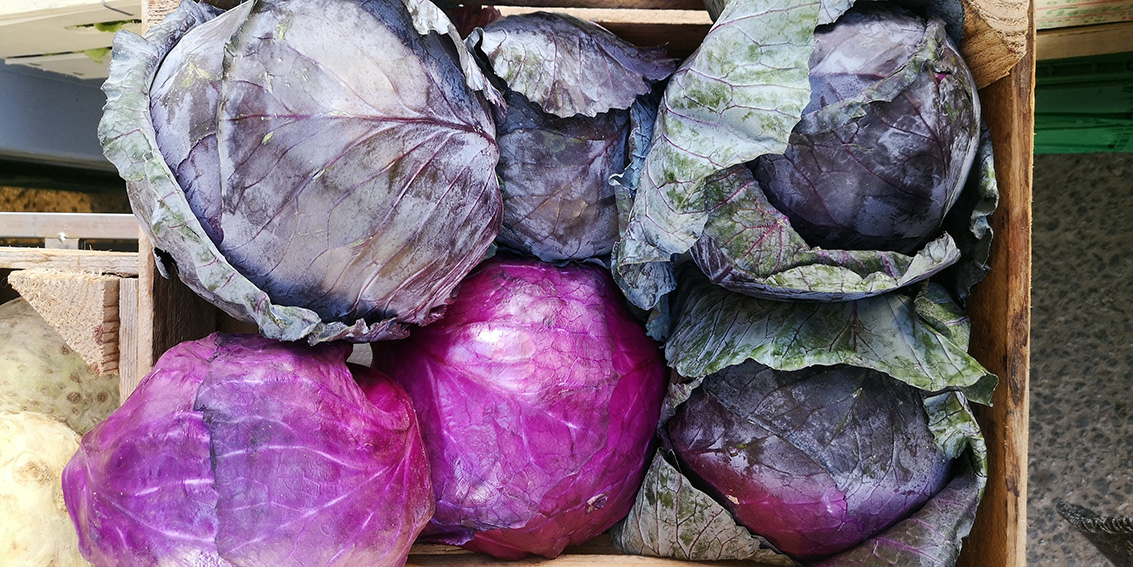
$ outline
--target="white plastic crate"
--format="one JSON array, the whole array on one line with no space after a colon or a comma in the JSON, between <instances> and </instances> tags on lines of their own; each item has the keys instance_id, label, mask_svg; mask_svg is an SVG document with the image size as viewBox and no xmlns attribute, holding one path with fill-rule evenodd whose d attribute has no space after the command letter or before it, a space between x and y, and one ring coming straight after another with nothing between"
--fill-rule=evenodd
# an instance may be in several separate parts
<instances>
[{"instance_id":1,"label":"white plastic crate","mask_svg":"<svg viewBox=\"0 0 1133 567\"><path fill-rule=\"evenodd\" d=\"M0 0L0 57L8 64L25 65L87 79L106 78L110 52L114 31L122 28L141 33L141 2L134 0Z\"/></svg>"}]
</instances>

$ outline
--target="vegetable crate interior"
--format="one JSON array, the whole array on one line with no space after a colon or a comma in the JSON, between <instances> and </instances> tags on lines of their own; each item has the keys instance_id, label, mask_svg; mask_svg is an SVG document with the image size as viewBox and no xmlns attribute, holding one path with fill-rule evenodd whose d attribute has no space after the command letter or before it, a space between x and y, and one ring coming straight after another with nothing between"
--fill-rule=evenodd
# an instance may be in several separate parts
<instances>
[{"instance_id":1,"label":"vegetable crate interior","mask_svg":"<svg viewBox=\"0 0 1133 567\"><path fill-rule=\"evenodd\" d=\"M116 34L99 139L125 181L143 236L136 277L113 277L136 314L113 310L130 340L118 340L122 406L88 427L59 480L72 526L69 554L98 565L507 565L544 557L563 565L644 565L715 561L760 565L1022 566L1025 558L1030 198L1034 79L1032 3L1015 1L597 0L458 6L419 0L256 0L215 4L145 2L145 35Z\"/></svg>"}]
</instances>

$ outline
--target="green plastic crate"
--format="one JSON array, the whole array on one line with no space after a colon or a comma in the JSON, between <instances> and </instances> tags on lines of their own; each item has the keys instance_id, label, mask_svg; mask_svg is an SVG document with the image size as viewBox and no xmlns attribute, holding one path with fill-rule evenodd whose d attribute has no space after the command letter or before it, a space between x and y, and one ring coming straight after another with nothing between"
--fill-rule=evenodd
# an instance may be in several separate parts
<instances>
[{"instance_id":1,"label":"green plastic crate","mask_svg":"<svg viewBox=\"0 0 1133 567\"><path fill-rule=\"evenodd\" d=\"M1133 52L1118 54L1040 61L1036 65L1035 108L1035 154L1114 152L1133 152Z\"/></svg>"}]
</instances>

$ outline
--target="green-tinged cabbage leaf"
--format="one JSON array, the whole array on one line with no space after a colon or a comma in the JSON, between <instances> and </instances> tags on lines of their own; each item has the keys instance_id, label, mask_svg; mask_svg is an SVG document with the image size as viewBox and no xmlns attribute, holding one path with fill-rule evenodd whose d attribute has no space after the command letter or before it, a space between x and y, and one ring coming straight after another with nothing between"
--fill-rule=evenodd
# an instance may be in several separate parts
<instances>
[{"instance_id":1,"label":"green-tinged cabbage leaf","mask_svg":"<svg viewBox=\"0 0 1133 567\"><path fill-rule=\"evenodd\" d=\"M792 559L774 550L766 541L735 522L729 511L707 494L695 486L659 452L654 457L633 507L627 517L612 528L610 533L613 546L626 553L660 557L670 557L689 561L754 560L761 564L789 567L797 565Z\"/></svg>"},{"instance_id":2,"label":"green-tinged cabbage leaf","mask_svg":"<svg viewBox=\"0 0 1133 567\"><path fill-rule=\"evenodd\" d=\"M937 308L927 317L918 312L916 296L897 292L848 302L785 302L751 297L718 287L691 266L683 266L674 311L674 328L665 350L670 364L681 376L698 378L751 359L780 370L793 370L815 365L847 364L875 369L930 393L954 388L964 392L970 400L987 405L998 379L966 352L967 332L960 329L944 334L937 327L968 326L967 318L942 319ZM940 292L927 292L934 301L948 301Z\"/></svg>"},{"instance_id":3,"label":"green-tinged cabbage leaf","mask_svg":"<svg viewBox=\"0 0 1133 567\"><path fill-rule=\"evenodd\" d=\"M810 247L793 229L787 217L772 207L747 167L737 166L712 177L706 182L703 191L719 205L710 213L701 237L691 250L692 257L705 273L714 274L716 284L749 295L787 299L830 300L844 301L872 296L925 279L959 259L960 252L949 235L945 234L931 242L914 255L872 250L830 250Z\"/></svg>"},{"instance_id":4,"label":"green-tinged cabbage leaf","mask_svg":"<svg viewBox=\"0 0 1133 567\"><path fill-rule=\"evenodd\" d=\"M694 54L673 74L663 99L652 146L646 158L627 229L618 245L618 260L625 265L669 261L672 255L687 251L699 237L714 204L700 191L705 180L719 170L751 161L760 155L784 152L788 138L810 97L808 60L813 49L815 27L834 19L853 2L840 1L755 0L729 3Z\"/></svg>"}]
</instances>

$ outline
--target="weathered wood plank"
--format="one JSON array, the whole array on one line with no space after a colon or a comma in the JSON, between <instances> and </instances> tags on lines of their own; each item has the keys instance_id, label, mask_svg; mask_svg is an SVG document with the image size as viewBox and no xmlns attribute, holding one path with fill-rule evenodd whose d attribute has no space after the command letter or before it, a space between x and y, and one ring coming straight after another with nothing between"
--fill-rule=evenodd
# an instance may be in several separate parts
<instances>
[{"instance_id":1,"label":"weathered wood plank","mask_svg":"<svg viewBox=\"0 0 1133 567\"><path fill-rule=\"evenodd\" d=\"M1027 35L1032 26L1032 11L1030 0L965 0L964 40L961 51L980 88L984 87L1008 74L1027 52L1028 42Z\"/></svg>"},{"instance_id":2,"label":"weathered wood plank","mask_svg":"<svg viewBox=\"0 0 1133 567\"><path fill-rule=\"evenodd\" d=\"M1129 52L1133 50L1133 22L1102 24L1069 28L1061 28L1037 31L1035 45L1035 56L1037 60L1059 59Z\"/></svg>"},{"instance_id":3,"label":"weathered wood plank","mask_svg":"<svg viewBox=\"0 0 1133 567\"><path fill-rule=\"evenodd\" d=\"M122 276L136 276L139 270L139 258L136 253L83 250L12 247L0 247L0 268L19 269L41 268L111 274Z\"/></svg>"},{"instance_id":4,"label":"weathered wood plank","mask_svg":"<svg viewBox=\"0 0 1133 567\"><path fill-rule=\"evenodd\" d=\"M124 278L119 283L119 318L121 323L119 329L119 397L120 403L125 401L129 395L138 385L142 376L138 374L138 341L139 337L137 323L139 319L138 302L138 278Z\"/></svg>"},{"instance_id":5,"label":"weathered wood plank","mask_svg":"<svg viewBox=\"0 0 1133 567\"><path fill-rule=\"evenodd\" d=\"M34 212L0 212L0 238L33 238L42 239L53 238L80 239L133 240L138 237L138 223L133 214Z\"/></svg>"},{"instance_id":6,"label":"weathered wood plank","mask_svg":"<svg viewBox=\"0 0 1133 567\"><path fill-rule=\"evenodd\" d=\"M117 372L119 361L118 351L119 313L118 307L119 277L92 273L44 269L15 270L8 278L8 282L90 367L96 375Z\"/></svg>"},{"instance_id":7,"label":"weathered wood plank","mask_svg":"<svg viewBox=\"0 0 1133 567\"><path fill-rule=\"evenodd\" d=\"M1031 263L1031 196L1033 157L1034 91L1034 50L1029 48L1029 53L1008 76L983 89L984 115L992 132L1000 197L999 208L991 219L995 237L992 248L990 274L973 291L970 306L972 325L971 353L1001 379L990 408L975 408L990 452L988 483L972 533L965 546L960 565L971 567L1001 566L1018 567L1025 565L1027 463L1029 416L1029 350ZM1033 45L1033 32L1028 44Z\"/></svg>"}]
</instances>

